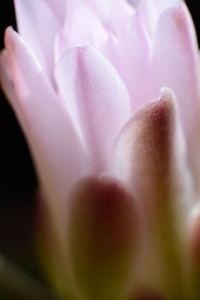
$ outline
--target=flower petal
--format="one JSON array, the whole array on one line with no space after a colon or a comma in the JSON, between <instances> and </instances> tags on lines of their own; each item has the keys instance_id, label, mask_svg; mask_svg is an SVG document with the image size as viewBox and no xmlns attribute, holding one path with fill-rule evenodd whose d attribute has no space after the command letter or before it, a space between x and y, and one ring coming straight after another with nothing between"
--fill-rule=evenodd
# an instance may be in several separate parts
<instances>
[{"instance_id":1,"label":"flower petal","mask_svg":"<svg viewBox=\"0 0 200 300\"><path fill-rule=\"evenodd\" d=\"M140 230L140 221L137 204L130 194L129 195L122 185L114 179L105 177L91 177L83 180L76 186L70 198L71 207L68 212L68 227L67 242L68 256L75 282L77 295L80 293L82 299L108 300L113 299L119 300L126 299L133 287L134 275L134 268L138 257Z\"/></svg>"},{"instance_id":2,"label":"flower petal","mask_svg":"<svg viewBox=\"0 0 200 300\"><path fill-rule=\"evenodd\" d=\"M152 97L155 97L162 86L167 86L173 90L176 96L180 110L180 116L186 139L189 156L189 161L195 173L194 178L199 181L196 183L196 187L199 191L200 170L199 169L200 164L199 159L199 141L200 139L197 132L199 127L198 125L200 121L200 87L199 64L199 56L197 42L193 24L185 4L182 1L180 6L165 11L160 17L157 25L153 44L151 73L152 83Z\"/></svg>"},{"instance_id":3,"label":"flower petal","mask_svg":"<svg viewBox=\"0 0 200 300\"><path fill-rule=\"evenodd\" d=\"M17 109L17 107L16 102L17 102L16 98L16 94L14 88L14 84L12 78L11 71L8 63L7 52L5 49L3 49L0 54L0 85L4 92L11 105L12 105L15 110Z\"/></svg>"},{"instance_id":4,"label":"flower petal","mask_svg":"<svg viewBox=\"0 0 200 300\"><path fill-rule=\"evenodd\" d=\"M39 0L35 1L29 0L15 0L15 6L17 18L18 29L23 39L27 42L29 46L39 58L40 62L45 69L49 75L52 80L51 75L53 67L54 59L54 42L55 34L60 30L61 26L57 17L58 17L52 9L50 5L49 1L45 1Z\"/></svg>"},{"instance_id":5,"label":"flower petal","mask_svg":"<svg viewBox=\"0 0 200 300\"><path fill-rule=\"evenodd\" d=\"M65 108L56 96L53 90L43 72L42 68L30 49L20 37L11 28L7 28L5 35L5 41L8 57L8 61L11 69L14 86L16 93L16 103L11 103L17 110L18 116L21 122L21 125L27 137L43 187L48 198L56 211L60 206L59 202L64 200L72 184L86 172L84 164L84 153Z\"/></svg>"},{"instance_id":6,"label":"flower petal","mask_svg":"<svg viewBox=\"0 0 200 300\"><path fill-rule=\"evenodd\" d=\"M108 31L111 31L116 34L120 34L119 33L125 25L129 17L134 13L134 9L124 0L100 0L102 1L96 0L86 0L89 5L93 8Z\"/></svg>"},{"instance_id":7,"label":"flower petal","mask_svg":"<svg viewBox=\"0 0 200 300\"><path fill-rule=\"evenodd\" d=\"M140 0L137 8L143 20L144 25L148 34L150 34L149 35L151 39L154 34L155 28L157 24L160 14L171 7L175 7L179 5L183 1L181 0L161 0L163 1L157 0Z\"/></svg>"},{"instance_id":8,"label":"flower petal","mask_svg":"<svg viewBox=\"0 0 200 300\"><path fill-rule=\"evenodd\" d=\"M68 1L66 14L64 27L62 29L58 34L56 38L55 53L56 51L56 61L60 60L59 59L66 50L71 47L90 45L100 48L102 43L107 39L107 34L101 22L98 18L96 14L89 5L85 1L81 0L77 0L75 1Z\"/></svg>"},{"instance_id":9,"label":"flower petal","mask_svg":"<svg viewBox=\"0 0 200 300\"><path fill-rule=\"evenodd\" d=\"M66 2L66 0L61 0L57 1L53 0L44 0L45 2L48 6L54 13L56 17L56 18L60 24L60 26L63 26L66 13L67 0Z\"/></svg>"},{"instance_id":10,"label":"flower petal","mask_svg":"<svg viewBox=\"0 0 200 300\"><path fill-rule=\"evenodd\" d=\"M111 150L115 139L120 129L130 117L130 100L126 88L115 70L112 66L98 51L91 47L82 47L78 48L74 48L66 52L58 63L55 71L55 75L59 90L64 99L66 105L75 127L87 150L92 160L95 171L103 171L109 160L111 155Z\"/></svg>"},{"instance_id":11,"label":"flower petal","mask_svg":"<svg viewBox=\"0 0 200 300\"><path fill-rule=\"evenodd\" d=\"M146 105L138 111L125 127L120 134L115 145L114 150L113 161L111 165L112 171L115 176L121 180L128 183L134 194L141 199L147 199L152 205L156 199L160 197L160 193L168 194L177 195L181 196L182 201L188 193L184 193L189 187L189 175L186 164L186 152L184 139L179 122L178 114L175 102L175 97L169 89L163 87L159 100ZM181 177L180 168L184 171ZM155 187L160 186L159 190Z\"/></svg>"},{"instance_id":12,"label":"flower petal","mask_svg":"<svg viewBox=\"0 0 200 300\"><path fill-rule=\"evenodd\" d=\"M126 85L129 92L131 99L132 109L133 113L137 109L148 100L152 100L149 97L149 87L150 51L149 44L147 38L140 16L137 12L130 20L129 26L126 27L121 36L117 38L110 36L110 38L107 42L105 46L104 53L107 58L111 61L114 66L118 71L121 77Z\"/></svg>"},{"instance_id":13,"label":"flower petal","mask_svg":"<svg viewBox=\"0 0 200 300\"><path fill-rule=\"evenodd\" d=\"M149 104L141 108L121 133L115 147L113 158L112 174L122 180L126 184L128 182L134 196L141 204L144 210L144 218L147 222L147 234L149 241L149 248L146 247L147 250L145 263L144 280L148 282L143 284L159 293L160 288L169 299L182 299L181 293L183 292L182 286L184 281L184 274L182 262L181 250L184 245L183 241L184 235L184 222L186 203L190 197L190 178L185 163L185 150L176 108L175 108L173 96L169 90L163 89L160 100ZM177 271L174 276L174 269ZM177 298L173 296L177 294ZM167 283L166 278L169 279Z\"/></svg>"}]
</instances>

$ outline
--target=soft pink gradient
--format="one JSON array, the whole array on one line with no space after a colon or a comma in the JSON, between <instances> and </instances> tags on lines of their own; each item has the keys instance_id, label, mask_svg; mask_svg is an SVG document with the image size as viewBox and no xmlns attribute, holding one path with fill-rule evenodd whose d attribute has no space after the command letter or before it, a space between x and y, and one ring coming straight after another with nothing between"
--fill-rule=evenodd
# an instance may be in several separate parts
<instances>
[{"instance_id":1,"label":"soft pink gradient","mask_svg":"<svg viewBox=\"0 0 200 300\"><path fill-rule=\"evenodd\" d=\"M33 138L27 138L33 149L38 148L34 155L36 163L40 168L39 173L47 174L51 177L52 172L50 167L52 163L51 152L59 152L54 161L57 180L47 184L55 190L55 195L57 199L57 191L61 189L64 173L66 178L71 177L71 172L76 173L71 163L66 169L66 157L71 155L68 146L68 134L63 138L61 132L70 132L80 145L82 156L93 161L86 166L98 165L97 171L105 171L107 163L111 154L111 149L118 132L140 106L158 97L160 89L165 86L173 90L176 97L179 108L181 120L188 149L189 162L193 164L193 141L196 137L194 128L199 116L199 76L198 51L196 37L190 15L183 1L179 0L172 1L141 0L134 8L125 1L121 0L113 5L113 1L81 0L56 3L52 1L15 0L20 37L10 29L6 30L5 39L6 50L1 56L1 81L5 91L10 83L9 76L13 81L13 96L8 96L21 121L23 128L34 127L37 132ZM45 167L41 167L44 163L36 152L40 153L41 144L39 140L48 140L50 151L45 152L47 163ZM40 124L45 121L50 125L47 133ZM60 120L53 125L57 113ZM80 147L72 145L74 151ZM30 131L26 129L26 134L30 135ZM95 151L99 152L95 159ZM67 194L68 186L66 191L63 196ZM89 174L92 169L88 168ZM27 123L23 124L25 118ZM40 109L35 108L36 104Z\"/></svg>"},{"instance_id":2,"label":"soft pink gradient","mask_svg":"<svg viewBox=\"0 0 200 300\"><path fill-rule=\"evenodd\" d=\"M166 297L183 297L179 292L175 293L176 288L169 280L169 286L165 288L162 276L158 275L159 288L155 284L157 277L146 278L144 274L148 269L148 262L154 258L159 244L158 263L165 266L164 276L170 276L172 264L168 266L168 261L161 253L162 235L169 243L179 235L177 248L169 248L171 258L177 259L177 251L182 245L183 230L179 230L182 218L200 195L200 160L199 156L200 142L200 99L199 56L195 30L188 10L183 0L129 0L61 0L15 0L15 4L19 34L9 27L5 32L5 48L0 55L0 73L1 85L15 112L29 144L40 181L40 187L54 220L58 225L63 241L65 232L64 228L69 216L66 208L73 197L69 196L75 184L89 176L94 176L98 182L99 176L112 176L112 180L120 180L132 196L134 205L139 204L145 215L145 221L138 221L137 226L145 226L149 224L148 240L150 252L147 265L142 267L143 272L138 276L149 286L166 291ZM164 229L169 219L179 215L175 221L167 232ZM162 222L157 216L165 211ZM177 276L177 290L182 279ZM155 235L159 241L151 241ZM84 200L79 194L81 205ZM162 229L154 231L160 225Z\"/></svg>"}]
</instances>

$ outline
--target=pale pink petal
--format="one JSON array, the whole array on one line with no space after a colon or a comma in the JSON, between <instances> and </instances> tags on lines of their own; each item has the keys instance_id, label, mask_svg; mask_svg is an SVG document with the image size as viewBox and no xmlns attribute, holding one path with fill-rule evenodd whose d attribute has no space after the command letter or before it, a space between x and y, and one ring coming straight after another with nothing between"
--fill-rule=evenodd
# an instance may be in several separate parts
<instances>
[{"instance_id":1,"label":"pale pink petal","mask_svg":"<svg viewBox=\"0 0 200 300\"><path fill-rule=\"evenodd\" d=\"M190 180L185 161L185 152L182 134L178 118L178 114L173 96L169 90L164 89L159 100L150 103L139 110L122 131L116 144L113 156L112 174L123 181L128 185L134 196L138 200L142 207L145 221L147 226L147 242L144 255L144 264L140 270L143 270L142 277L148 286L157 292L161 289L167 299L175 299L174 294L178 295L177 299L182 299L184 292L182 287L184 284L184 277L181 252L184 246L185 214L186 205L188 201L192 200L190 196ZM171 276L174 269L174 264L177 266L175 276ZM166 282L166 278L170 279Z\"/></svg>"},{"instance_id":2,"label":"pale pink petal","mask_svg":"<svg viewBox=\"0 0 200 300\"><path fill-rule=\"evenodd\" d=\"M137 109L143 104L147 101L151 99L149 95L149 84L150 52L149 44L144 29L140 16L137 12L131 19L128 27L124 30L122 35L118 38L111 36L105 45L103 52L107 58L111 61L114 66L118 71L126 86L129 92L131 99L132 109L133 113Z\"/></svg>"},{"instance_id":3,"label":"pale pink petal","mask_svg":"<svg viewBox=\"0 0 200 300\"><path fill-rule=\"evenodd\" d=\"M152 81L151 82L152 91L151 96L155 97L162 86L167 86L173 90L176 95L180 111L181 120L186 138L188 149L190 163L194 169L198 166L199 161L198 156L199 158L199 137L197 134L200 115L200 89L199 85L200 81L199 72L199 55L196 37L193 25L187 9L184 3L175 8L172 8L166 11L160 16L156 29L155 36L153 42L151 74ZM198 170L198 177L196 173L195 178L199 181L200 175Z\"/></svg>"},{"instance_id":4,"label":"pale pink petal","mask_svg":"<svg viewBox=\"0 0 200 300\"><path fill-rule=\"evenodd\" d=\"M98 51L91 47L81 47L68 50L56 66L55 75L59 90L64 100L75 127L79 133L80 138L85 142L85 146L92 158L96 170L100 171L104 170L105 166L110 158L113 143L120 129L130 117L130 100L126 89L117 72L112 66Z\"/></svg>"},{"instance_id":5,"label":"pale pink petal","mask_svg":"<svg viewBox=\"0 0 200 300\"><path fill-rule=\"evenodd\" d=\"M56 37L55 51L56 61L60 60L59 59L66 50L71 47L80 46L91 45L100 48L102 43L104 43L107 38L107 34L105 29L96 14L86 2L82 0L77 0L75 1L69 1L67 4L67 10L65 19L65 23L63 28Z\"/></svg>"},{"instance_id":6,"label":"pale pink petal","mask_svg":"<svg viewBox=\"0 0 200 300\"><path fill-rule=\"evenodd\" d=\"M134 8L129 5L127 1L123 0L100 0L102 1L96 0L86 0L86 1L92 9L93 8L96 13L105 27L108 31L111 31L116 34L119 34L125 25L128 19L134 12Z\"/></svg>"},{"instance_id":7,"label":"pale pink petal","mask_svg":"<svg viewBox=\"0 0 200 300\"><path fill-rule=\"evenodd\" d=\"M60 24L61 27L64 23L64 21L66 13L67 1L65 0L61 0L57 1L53 0L43 0L51 9L54 13L57 19Z\"/></svg>"},{"instance_id":8,"label":"pale pink petal","mask_svg":"<svg viewBox=\"0 0 200 300\"><path fill-rule=\"evenodd\" d=\"M64 107L55 94L40 65L36 58L30 49L20 37L11 28L7 28L5 35L5 41L9 64L11 69L14 86L16 93L16 103L11 102L14 108L17 112L22 127L28 140L43 188L55 211L60 209L59 202L65 200L68 192L71 187L76 180L86 173L86 169L84 163L84 153L68 115Z\"/></svg>"},{"instance_id":9,"label":"pale pink petal","mask_svg":"<svg viewBox=\"0 0 200 300\"><path fill-rule=\"evenodd\" d=\"M60 30L61 26L58 19L56 14L51 8L48 1L36 0L38 1L28 0L15 0L15 5L17 20L18 29L20 34L37 56L40 62L50 77L52 71L54 59L54 42L55 34Z\"/></svg>"},{"instance_id":10,"label":"pale pink petal","mask_svg":"<svg viewBox=\"0 0 200 300\"><path fill-rule=\"evenodd\" d=\"M14 109L17 109L16 100L16 94L14 88L14 84L13 82L10 68L8 64L7 51L4 49L3 49L0 54L0 85L7 98Z\"/></svg>"},{"instance_id":11,"label":"pale pink petal","mask_svg":"<svg viewBox=\"0 0 200 300\"><path fill-rule=\"evenodd\" d=\"M168 9L168 8L177 6L183 1L181 0L140 0L137 8L139 12L140 13L147 32L149 34L150 38L153 36L158 19L160 15L163 11Z\"/></svg>"}]
</instances>

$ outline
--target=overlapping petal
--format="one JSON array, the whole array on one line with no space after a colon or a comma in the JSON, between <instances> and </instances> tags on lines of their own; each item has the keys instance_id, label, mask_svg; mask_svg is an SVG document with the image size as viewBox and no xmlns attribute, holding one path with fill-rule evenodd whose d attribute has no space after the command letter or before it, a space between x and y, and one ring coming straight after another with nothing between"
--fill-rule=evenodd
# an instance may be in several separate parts
<instances>
[{"instance_id":1,"label":"overlapping petal","mask_svg":"<svg viewBox=\"0 0 200 300\"><path fill-rule=\"evenodd\" d=\"M161 0L163 1L157 0L140 0L137 8L142 18L145 27L150 39L153 37L158 20L159 16L166 10L172 7L176 7L181 4L182 0Z\"/></svg>"},{"instance_id":2,"label":"overlapping petal","mask_svg":"<svg viewBox=\"0 0 200 300\"><path fill-rule=\"evenodd\" d=\"M149 93L149 81L150 59L150 47L140 15L137 13L129 19L129 26L126 27L120 37L117 38L111 35L104 48L104 53L107 58L111 61L114 66L118 71L126 86L129 92L131 99L132 111L134 114L136 110L147 101L151 99Z\"/></svg>"},{"instance_id":3,"label":"overlapping petal","mask_svg":"<svg viewBox=\"0 0 200 300\"><path fill-rule=\"evenodd\" d=\"M0 76L1 84L18 118L30 146L46 201L44 205L43 243L48 249L47 263L52 273L54 284L64 297L75 290L75 299L87 299L124 300L131 294L134 299L164 297L168 299L196 299L195 293L190 293L192 289L198 294L200 262L199 247L200 218L199 209L194 217L189 244L189 262L185 258L187 242L185 235L187 213L194 198L200 194L200 160L199 156L200 142L200 84L198 47L192 21L183 0L58 0L15 0L19 31L22 38L10 28L6 30L5 39L6 49L0 55ZM138 203L143 215L145 233L140 271L134 276L136 249L138 245ZM162 88L160 98L145 105L149 100L156 99L163 85L171 89ZM65 282L69 282L70 290L66 289ZM105 174L115 177L111 180ZM189 282L186 272L191 277ZM58 253L58 259L53 253Z\"/></svg>"},{"instance_id":4,"label":"overlapping petal","mask_svg":"<svg viewBox=\"0 0 200 300\"><path fill-rule=\"evenodd\" d=\"M63 27L65 16L66 16L66 12L67 2L69 1L63 0L56 1L52 0L44 0L44 1L48 6L54 13L56 18L58 21L61 27L62 25Z\"/></svg>"},{"instance_id":5,"label":"overlapping petal","mask_svg":"<svg viewBox=\"0 0 200 300\"><path fill-rule=\"evenodd\" d=\"M185 216L186 203L191 200L189 188L190 184L190 179L186 166L184 145L176 108L175 100L169 90L164 89L160 99L145 106L139 111L122 131L116 144L113 159L112 174L123 181L128 185L136 199L141 202L147 227L149 246L146 246L147 252L145 256L145 277L148 273L146 284L158 291L161 289L165 296L182 299L182 295L184 294L182 286L184 281L183 276L184 272L181 260L180 249L184 247L183 234L186 225L183 221ZM176 275L173 275L175 265Z\"/></svg>"},{"instance_id":6,"label":"overlapping petal","mask_svg":"<svg viewBox=\"0 0 200 300\"><path fill-rule=\"evenodd\" d=\"M61 26L59 18L59 14L56 14L53 7L53 1L47 1L39 0L35 1L29 0L15 0L15 7L17 18L17 23L19 32L23 39L27 42L29 46L34 52L36 54L42 65L51 79L52 72L54 60L54 43L55 35L61 28ZM60 11L61 6L56 6ZM62 8L63 12L65 10L63 6ZM64 4L64 1L60 2Z\"/></svg>"},{"instance_id":7,"label":"overlapping petal","mask_svg":"<svg viewBox=\"0 0 200 300\"><path fill-rule=\"evenodd\" d=\"M95 172L104 170L111 156L112 147L120 129L127 121L130 117L131 113L129 96L126 89L117 72L107 60L93 47L77 47L66 52L56 66L55 75L59 90L64 100L66 106L73 121L73 123L93 163Z\"/></svg>"},{"instance_id":8,"label":"overlapping petal","mask_svg":"<svg viewBox=\"0 0 200 300\"><path fill-rule=\"evenodd\" d=\"M98 16L105 27L107 31L110 31L118 35L121 31L127 22L129 18L134 12L134 8L129 5L126 0L117 0L119 1L111 0L101 0L103 1L95 0L86 0L90 7L92 7Z\"/></svg>"},{"instance_id":9,"label":"overlapping petal","mask_svg":"<svg viewBox=\"0 0 200 300\"><path fill-rule=\"evenodd\" d=\"M100 49L102 43L104 43L107 38L107 33L101 22L98 18L96 14L90 6L85 1L81 0L77 0L75 1L68 1L67 6L65 21L65 23L62 29L58 34L56 38L55 50L56 52L56 61L60 60L59 59L66 50L71 47L79 46L92 45Z\"/></svg>"},{"instance_id":10,"label":"overlapping petal","mask_svg":"<svg viewBox=\"0 0 200 300\"><path fill-rule=\"evenodd\" d=\"M197 147L199 148L198 138L196 129L200 118L200 92L199 57L198 48L193 24L187 9L184 3L182 3L177 7L168 9L160 15L154 36L151 63L151 76L152 98L158 94L160 87L167 86L173 90L176 95L178 104L180 111L181 120L185 135L188 149L190 163L195 173L195 176L198 181L195 185L199 185L199 169L197 172L198 160Z\"/></svg>"},{"instance_id":11,"label":"overlapping petal","mask_svg":"<svg viewBox=\"0 0 200 300\"><path fill-rule=\"evenodd\" d=\"M37 59L24 41L10 28L8 28L5 35L5 41L9 65L11 70L14 87L16 94L16 98L11 101L11 103L17 111L18 116L30 146L39 174L43 187L48 199L52 201L55 211L60 209L60 202L64 200L72 184L85 173L86 168L84 163L85 161L84 152L65 108L56 96L45 75Z\"/></svg>"},{"instance_id":12,"label":"overlapping petal","mask_svg":"<svg viewBox=\"0 0 200 300\"><path fill-rule=\"evenodd\" d=\"M108 300L113 299L118 300L127 299L134 286L135 268L139 252L140 240L140 228L141 222L136 201L123 186L122 184L113 178L97 176L86 178L77 184L70 197L70 207L68 213L68 224L67 245L68 256L71 267L71 272L75 282L77 299L85 299Z\"/></svg>"},{"instance_id":13,"label":"overlapping petal","mask_svg":"<svg viewBox=\"0 0 200 300\"><path fill-rule=\"evenodd\" d=\"M89 0L85 1L81 0L75 1L68 1L65 20L65 24L63 28L59 33L56 38L56 43L55 47L56 53L56 62L61 57L65 50L66 50L71 46L92 45L96 47L100 50L102 49L104 44L108 38L108 35L111 33L118 36L123 31L127 24L130 17L134 14L134 9L126 1L122 0L116 2L112 0L107 1Z\"/></svg>"}]
</instances>

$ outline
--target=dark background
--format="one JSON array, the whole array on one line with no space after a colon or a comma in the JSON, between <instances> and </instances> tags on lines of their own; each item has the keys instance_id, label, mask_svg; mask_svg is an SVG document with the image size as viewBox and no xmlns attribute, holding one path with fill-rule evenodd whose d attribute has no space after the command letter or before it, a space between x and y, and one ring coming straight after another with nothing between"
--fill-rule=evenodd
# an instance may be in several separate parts
<instances>
[{"instance_id":1,"label":"dark background","mask_svg":"<svg viewBox=\"0 0 200 300\"><path fill-rule=\"evenodd\" d=\"M33 236L34 221L33 217L35 209L34 198L33 193L37 182L30 156L26 143L13 113L2 93L0 95L0 252L19 264L27 268L37 269L32 238ZM16 29L13 5L12 0L7 0L2 2L0 9L0 48L3 49L3 39L4 29L10 24ZM193 17L200 41L200 24L199 20L200 16L198 9L198 0L188 1L187 2Z\"/></svg>"},{"instance_id":2,"label":"dark background","mask_svg":"<svg viewBox=\"0 0 200 300\"><path fill-rule=\"evenodd\" d=\"M36 256L33 245L34 220L33 218L35 209L35 205L33 199L33 193L36 186L36 178L28 149L26 143L13 113L0 89L0 253L27 270L33 274L38 271ZM0 49L3 49L3 37L5 28L9 25L16 27L13 4L12 0L6 0L1 3L0 10Z\"/></svg>"}]
</instances>

